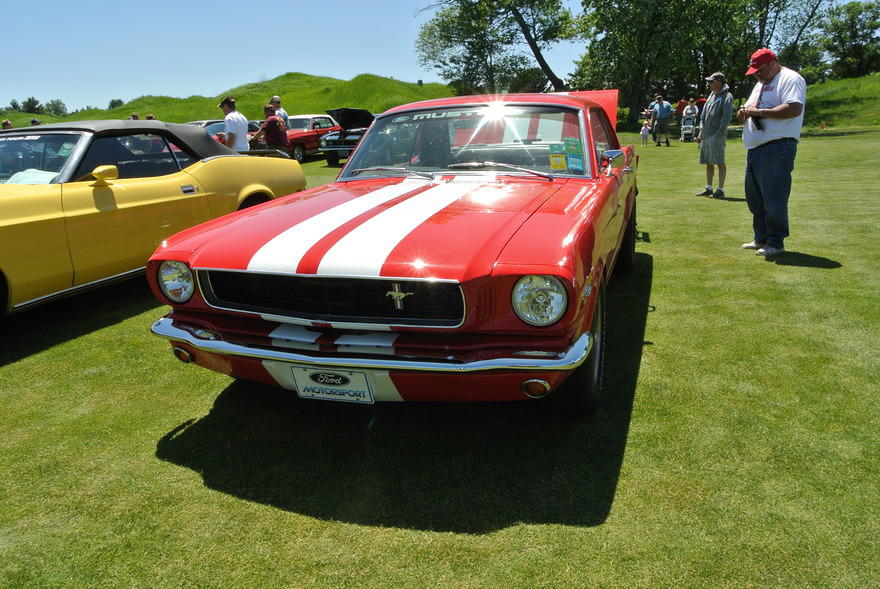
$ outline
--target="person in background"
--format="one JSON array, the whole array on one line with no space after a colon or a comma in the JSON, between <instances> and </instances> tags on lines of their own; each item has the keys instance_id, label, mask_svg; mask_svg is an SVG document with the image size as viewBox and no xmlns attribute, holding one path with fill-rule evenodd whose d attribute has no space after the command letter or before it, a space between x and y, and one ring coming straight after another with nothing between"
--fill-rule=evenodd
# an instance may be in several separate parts
<instances>
[{"instance_id":1,"label":"person in background","mask_svg":"<svg viewBox=\"0 0 880 589\"><path fill-rule=\"evenodd\" d=\"M640 130L641 142L641 146L648 146L648 138L651 130L651 126L649 120L645 120Z\"/></svg>"},{"instance_id":2,"label":"person in background","mask_svg":"<svg viewBox=\"0 0 880 589\"><path fill-rule=\"evenodd\" d=\"M155 120L155 118L153 114L147 114L145 118L147 120Z\"/></svg>"},{"instance_id":3,"label":"person in background","mask_svg":"<svg viewBox=\"0 0 880 589\"><path fill-rule=\"evenodd\" d=\"M245 151L249 150L249 145L247 133L248 127L248 120L236 108L236 102L234 98L230 96L226 96L217 106L224 112L225 132L225 142L227 146L236 151Z\"/></svg>"},{"instance_id":4,"label":"person in background","mask_svg":"<svg viewBox=\"0 0 880 589\"><path fill-rule=\"evenodd\" d=\"M706 165L706 189L697 196L712 196L716 198L724 198L724 186L726 175L725 151L727 130L733 113L733 99L723 73L717 71L705 79L709 82L711 93L702 111L700 122L700 130L696 140L700 145L700 163ZM716 165L718 169L718 188L713 192L714 170Z\"/></svg>"},{"instance_id":5,"label":"person in background","mask_svg":"<svg viewBox=\"0 0 880 589\"><path fill-rule=\"evenodd\" d=\"M753 218L753 241L741 245L745 249L754 249L756 254L769 258L784 252L784 240L789 234L788 205L791 188L791 176L802 126L806 101L806 82L800 74L779 64L776 55L770 49L762 48L752 54L746 75L755 75L757 82L744 106L739 109L737 119L743 122L743 143L747 150L744 189L747 203Z\"/></svg>"},{"instance_id":6,"label":"person in background","mask_svg":"<svg viewBox=\"0 0 880 589\"><path fill-rule=\"evenodd\" d=\"M661 146L661 135L665 136L666 147L670 146L669 137L669 126L673 111L672 105L668 102L664 100L662 96L658 95L656 100L652 109L652 126L655 130L655 138L656 146Z\"/></svg>"},{"instance_id":7,"label":"person in background","mask_svg":"<svg viewBox=\"0 0 880 589\"><path fill-rule=\"evenodd\" d=\"M139 113L135 112L133 112L130 117L130 120L140 120Z\"/></svg>"},{"instance_id":8,"label":"person in background","mask_svg":"<svg viewBox=\"0 0 880 589\"><path fill-rule=\"evenodd\" d=\"M675 108L676 120L678 126L681 126L682 119L684 115L684 109L688 104L688 100L683 96L677 103Z\"/></svg>"},{"instance_id":9,"label":"person in background","mask_svg":"<svg viewBox=\"0 0 880 589\"><path fill-rule=\"evenodd\" d=\"M281 99L279 95L275 95L271 97L269 103L274 107L274 114L282 119L285 125L285 129L289 128L289 119L288 114L285 110L281 105Z\"/></svg>"},{"instance_id":10,"label":"person in background","mask_svg":"<svg viewBox=\"0 0 880 589\"><path fill-rule=\"evenodd\" d=\"M268 147L272 149L278 149L287 152L289 148L289 144L286 131L286 126L282 118L275 114L275 108L273 104L269 103L264 106L264 115L266 119L261 128L251 139L251 142L255 144L264 140Z\"/></svg>"},{"instance_id":11,"label":"person in background","mask_svg":"<svg viewBox=\"0 0 880 589\"><path fill-rule=\"evenodd\" d=\"M39 119L34 118L34 119L31 120L31 126L37 126L41 124L41 123Z\"/></svg>"},{"instance_id":12,"label":"person in background","mask_svg":"<svg viewBox=\"0 0 880 589\"><path fill-rule=\"evenodd\" d=\"M11 129L14 127L9 119L6 119L2 121L2 129Z\"/></svg>"},{"instance_id":13,"label":"person in background","mask_svg":"<svg viewBox=\"0 0 880 589\"><path fill-rule=\"evenodd\" d=\"M701 96L696 100L696 105L700 114L702 114L702 111L707 101L707 97Z\"/></svg>"}]
</instances>

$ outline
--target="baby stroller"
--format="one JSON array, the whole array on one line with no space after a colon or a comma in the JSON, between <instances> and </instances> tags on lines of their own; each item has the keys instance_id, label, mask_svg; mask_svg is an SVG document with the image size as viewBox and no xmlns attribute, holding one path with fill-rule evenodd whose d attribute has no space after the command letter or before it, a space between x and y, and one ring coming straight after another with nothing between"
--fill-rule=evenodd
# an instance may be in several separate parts
<instances>
[{"instance_id":1,"label":"baby stroller","mask_svg":"<svg viewBox=\"0 0 880 589\"><path fill-rule=\"evenodd\" d=\"M682 117L681 124L681 133L680 140L686 142L693 142L696 136L697 122L697 116L689 114Z\"/></svg>"}]
</instances>

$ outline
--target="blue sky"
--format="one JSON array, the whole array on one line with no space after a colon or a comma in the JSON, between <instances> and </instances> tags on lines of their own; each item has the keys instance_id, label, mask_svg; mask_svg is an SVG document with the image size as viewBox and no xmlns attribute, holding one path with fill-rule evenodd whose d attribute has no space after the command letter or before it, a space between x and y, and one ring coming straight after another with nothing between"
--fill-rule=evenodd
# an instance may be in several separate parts
<instances>
[{"instance_id":1,"label":"blue sky","mask_svg":"<svg viewBox=\"0 0 880 589\"><path fill-rule=\"evenodd\" d=\"M50 0L33 4L15 0L5 0L2 12L3 33L0 37L0 53L4 69L0 84L0 105L34 96L42 102L60 98L71 111L88 105L106 108L110 99L120 98L126 101L145 95L184 97L192 95L214 96L242 84L269 79L290 71L348 80L364 72L409 81L442 82L434 72L419 67L413 45L421 25L430 19L434 11L418 12L432 0L393 0L375 2L352 0L282 1L261 4L226 0L152 0L148 2L81 0L77 2ZM563 43L546 54L555 73L563 78L574 69L573 62L583 53L583 44ZM565 1L570 8L579 9L580 1ZM260 12L259 6L273 7Z\"/></svg>"}]
</instances>

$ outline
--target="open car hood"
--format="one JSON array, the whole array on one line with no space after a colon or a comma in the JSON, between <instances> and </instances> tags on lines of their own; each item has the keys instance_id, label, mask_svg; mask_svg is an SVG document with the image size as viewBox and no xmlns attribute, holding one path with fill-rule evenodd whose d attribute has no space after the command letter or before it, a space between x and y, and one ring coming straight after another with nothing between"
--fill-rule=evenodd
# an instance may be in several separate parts
<instances>
[{"instance_id":1,"label":"open car hood","mask_svg":"<svg viewBox=\"0 0 880 589\"><path fill-rule=\"evenodd\" d=\"M340 108L325 111L330 115L346 130L357 128L364 128L370 126L374 120L374 116L367 110L354 108Z\"/></svg>"}]
</instances>

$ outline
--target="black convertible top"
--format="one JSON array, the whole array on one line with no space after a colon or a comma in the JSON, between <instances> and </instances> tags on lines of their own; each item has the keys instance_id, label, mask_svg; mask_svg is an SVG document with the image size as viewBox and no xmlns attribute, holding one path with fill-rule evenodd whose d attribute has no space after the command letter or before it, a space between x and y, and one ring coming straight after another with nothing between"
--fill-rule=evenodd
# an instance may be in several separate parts
<instances>
[{"instance_id":1,"label":"black convertible top","mask_svg":"<svg viewBox=\"0 0 880 589\"><path fill-rule=\"evenodd\" d=\"M126 134L142 132L147 133L156 133L174 137L200 159L212 156L223 155L239 155L237 152L220 143L207 134L203 127L194 125L170 123L151 120L95 120L93 121L76 121L50 124L28 127L23 127L0 131L0 135L23 134L38 134L61 131L81 131L92 132L97 136Z\"/></svg>"}]
</instances>

